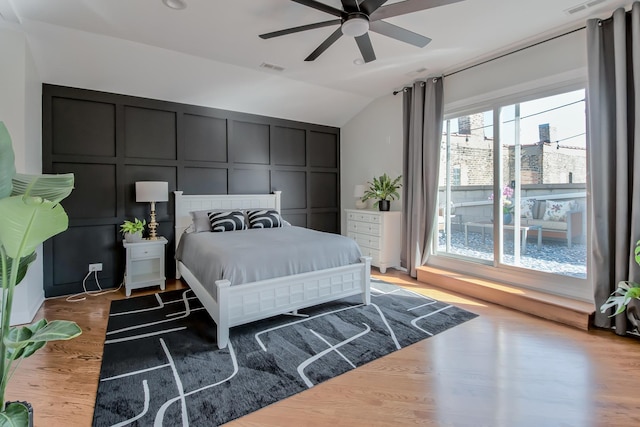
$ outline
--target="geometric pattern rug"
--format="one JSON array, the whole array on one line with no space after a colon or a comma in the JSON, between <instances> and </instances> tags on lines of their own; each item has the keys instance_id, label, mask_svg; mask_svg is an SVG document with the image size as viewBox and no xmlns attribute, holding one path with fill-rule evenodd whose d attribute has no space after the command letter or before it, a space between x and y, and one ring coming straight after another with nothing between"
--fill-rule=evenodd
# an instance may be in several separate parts
<instances>
[{"instance_id":1,"label":"geometric pattern rug","mask_svg":"<svg viewBox=\"0 0 640 427\"><path fill-rule=\"evenodd\" d=\"M476 314L384 282L371 279L371 305L363 306L359 295L298 311L308 317L282 315L231 328L228 348L217 349L215 324L190 289L160 293L112 302L104 345L104 350L93 421L93 426L211 426L220 425L312 387L317 384L474 318Z\"/></svg>"}]
</instances>

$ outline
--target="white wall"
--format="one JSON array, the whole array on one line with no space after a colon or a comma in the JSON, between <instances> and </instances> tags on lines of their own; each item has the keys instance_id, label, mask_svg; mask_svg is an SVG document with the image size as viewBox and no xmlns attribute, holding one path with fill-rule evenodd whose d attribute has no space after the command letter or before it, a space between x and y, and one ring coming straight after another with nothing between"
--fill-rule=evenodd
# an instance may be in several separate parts
<instances>
[{"instance_id":1,"label":"white wall","mask_svg":"<svg viewBox=\"0 0 640 427\"><path fill-rule=\"evenodd\" d=\"M341 205L343 209L356 207L353 195L355 184L365 184L376 176L386 173L393 178L402 174L402 94L394 95L390 94L374 101L345 125L341 130ZM341 231L346 235L346 221L344 212L341 212ZM391 210L401 210L401 199L391 202Z\"/></svg>"},{"instance_id":2,"label":"white wall","mask_svg":"<svg viewBox=\"0 0 640 427\"><path fill-rule=\"evenodd\" d=\"M515 93L528 93L532 88L550 87L568 82L586 78L586 30L580 30L575 32L487 63L449 76L444 79L445 110L449 111L465 105L482 105L488 99L497 99L511 96Z\"/></svg>"},{"instance_id":3,"label":"white wall","mask_svg":"<svg viewBox=\"0 0 640 427\"><path fill-rule=\"evenodd\" d=\"M445 111L484 104L489 99L507 97L517 93L525 94L535 88L560 86L586 79L586 32L582 30L542 44L445 78L444 85ZM393 175L402 174L402 93L395 96L390 94L374 101L341 128L341 200L343 208L354 208L353 185L367 181L384 172ZM392 210L401 210L401 202L392 202ZM342 230L345 235L346 219L342 212Z\"/></svg>"},{"instance_id":4,"label":"white wall","mask_svg":"<svg viewBox=\"0 0 640 427\"><path fill-rule=\"evenodd\" d=\"M371 101L371 98L297 81L275 74L232 65L178 52L116 38L35 22L28 21L23 23L42 81L46 83L130 95L254 114L325 125L339 127Z\"/></svg>"},{"instance_id":5,"label":"white wall","mask_svg":"<svg viewBox=\"0 0 640 427\"><path fill-rule=\"evenodd\" d=\"M36 70L35 65L27 44L24 34L10 29L0 28L0 55L3 59L0 69L0 120L4 122L12 138L15 159L16 171L26 173L41 173L42 168L41 159L41 82ZM27 275L15 290L11 324L30 323L44 300L43 279L42 248L38 248L38 258L31 266Z\"/></svg>"}]
</instances>

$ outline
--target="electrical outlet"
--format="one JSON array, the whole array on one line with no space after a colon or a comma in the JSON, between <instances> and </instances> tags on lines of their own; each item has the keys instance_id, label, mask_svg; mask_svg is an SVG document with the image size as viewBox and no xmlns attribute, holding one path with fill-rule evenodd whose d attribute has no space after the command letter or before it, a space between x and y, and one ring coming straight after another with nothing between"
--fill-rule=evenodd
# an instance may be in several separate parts
<instances>
[{"instance_id":1,"label":"electrical outlet","mask_svg":"<svg viewBox=\"0 0 640 427\"><path fill-rule=\"evenodd\" d=\"M102 271L103 266L102 263L95 263L93 264L89 264L89 272L97 272Z\"/></svg>"}]
</instances>

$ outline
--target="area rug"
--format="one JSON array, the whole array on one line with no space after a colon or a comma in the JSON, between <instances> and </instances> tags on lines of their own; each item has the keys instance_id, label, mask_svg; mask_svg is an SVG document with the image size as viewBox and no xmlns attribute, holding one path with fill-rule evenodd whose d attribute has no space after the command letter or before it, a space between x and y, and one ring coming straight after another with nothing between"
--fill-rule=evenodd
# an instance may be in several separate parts
<instances>
[{"instance_id":1,"label":"area rug","mask_svg":"<svg viewBox=\"0 0 640 427\"><path fill-rule=\"evenodd\" d=\"M221 351L216 347L215 324L190 289L180 290L112 302L106 337L93 421L94 426L138 425L142 426L219 425L278 401L404 347L439 333L474 318L475 314L384 282L372 280L372 303L365 307L357 296L299 311L309 317L279 316L230 329L230 345Z\"/></svg>"}]
</instances>

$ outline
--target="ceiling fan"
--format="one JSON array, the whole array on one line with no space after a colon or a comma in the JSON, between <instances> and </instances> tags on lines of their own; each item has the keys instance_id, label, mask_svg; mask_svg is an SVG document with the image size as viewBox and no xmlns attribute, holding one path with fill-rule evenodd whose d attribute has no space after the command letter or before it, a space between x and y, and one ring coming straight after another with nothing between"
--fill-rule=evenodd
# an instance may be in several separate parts
<instances>
[{"instance_id":1,"label":"ceiling fan","mask_svg":"<svg viewBox=\"0 0 640 427\"><path fill-rule=\"evenodd\" d=\"M341 25L304 60L312 61L317 58L344 34L355 38L358 47L365 62L370 62L376 59L368 32L369 30L418 47L425 47L432 39L381 20L388 18L459 2L464 0L407 0L383 6L388 0L341 0L343 9L341 10L316 0L291 0L297 3L328 13L340 18L286 29L259 35L262 40L333 25Z\"/></svg>"}]
</instances>

